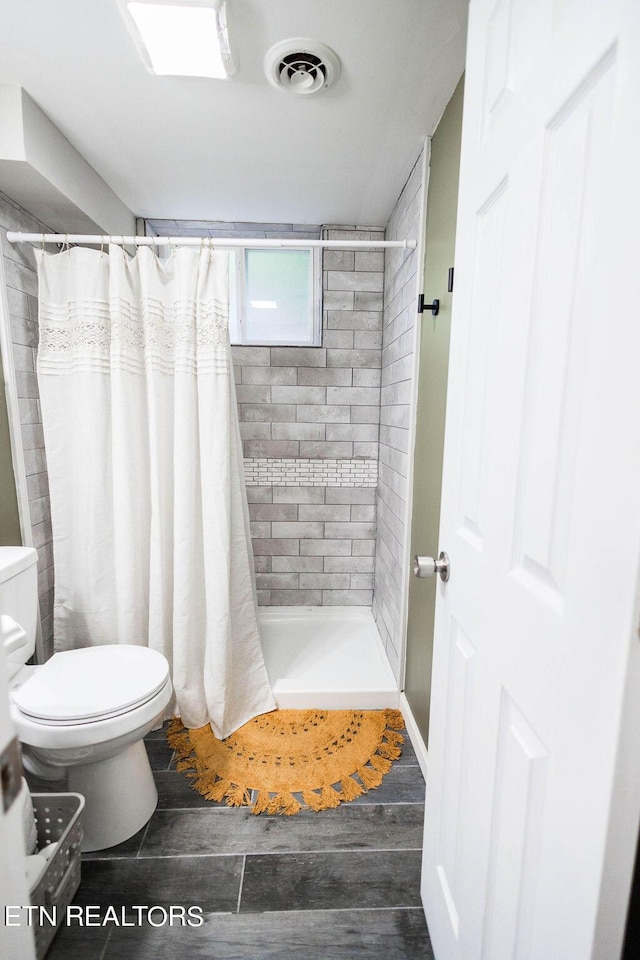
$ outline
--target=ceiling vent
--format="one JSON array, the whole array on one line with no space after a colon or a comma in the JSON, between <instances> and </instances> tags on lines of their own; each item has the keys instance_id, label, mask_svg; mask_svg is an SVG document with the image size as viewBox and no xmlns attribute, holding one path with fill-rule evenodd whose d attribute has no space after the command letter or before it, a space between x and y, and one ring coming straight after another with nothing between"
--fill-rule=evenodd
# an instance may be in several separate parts
<instances>
[{"instance_id":1,"label":"ceiling vent","mask_svg":"<svg viewBox=\"0 0 640 960\"><path fill-rule=\"evenodd\" d=\"M325 91L339 79L341 68L337 55L328 47L316 41L300 38L294 38L278 43L269 50L265 58L264 65L266 76L273 85L296 96L310 96Z\"/></svg>"}]
</instances>

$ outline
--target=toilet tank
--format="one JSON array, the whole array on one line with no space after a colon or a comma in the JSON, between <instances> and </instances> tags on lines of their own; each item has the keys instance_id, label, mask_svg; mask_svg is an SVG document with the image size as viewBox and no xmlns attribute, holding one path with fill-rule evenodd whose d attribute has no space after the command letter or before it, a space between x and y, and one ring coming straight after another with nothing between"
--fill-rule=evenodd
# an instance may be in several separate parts
<instances>
[{"instance_id":1,"label":"toilet tank","mask_svg":"<svg viewBox=\"0 0 640 960\"><path fill-rule=\"evenodd\" d=\"M8 616L18 623L26 635L20 639L16 638L16 630L12 630L13 648L6 655L10 678L25 664L34 653L36 636L38 594L37 575L37 553L35 549L26 547L0 546L0 615ZM9 635L9 631L0 633L0 642ZM10 624L6 620L2 622L5 628Z\"/></svg>"}]
</instances>

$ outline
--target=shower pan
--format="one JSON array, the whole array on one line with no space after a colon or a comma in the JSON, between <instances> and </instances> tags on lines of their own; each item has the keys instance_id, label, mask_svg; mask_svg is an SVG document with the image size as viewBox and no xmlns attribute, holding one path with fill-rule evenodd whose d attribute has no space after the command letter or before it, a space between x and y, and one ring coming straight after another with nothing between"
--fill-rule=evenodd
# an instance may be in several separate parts
<instances>
[{"instance_id":1,"label":"shower pan","mask_svg":"<svg viewBox=\"0 0 640 960\"><path fill-rule=\"evenodd\" d=\"M399 700L398 687L369 607L259 607L258 620L266 666L279 708L361 709L397 708Z\"/></svg>"}]
</instances>

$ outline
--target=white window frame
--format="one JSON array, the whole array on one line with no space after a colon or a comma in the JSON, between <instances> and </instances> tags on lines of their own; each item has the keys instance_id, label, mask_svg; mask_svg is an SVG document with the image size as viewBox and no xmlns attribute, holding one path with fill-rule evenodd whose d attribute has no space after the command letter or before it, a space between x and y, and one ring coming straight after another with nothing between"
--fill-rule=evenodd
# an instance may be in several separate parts
<instances>
[{"instance_id":1,"label":"white window frame","mask_svg":"<svg viewBox=\"0 0 640 960\"><path fill-rule=\"evenodd\" d=\"M302 243L294 247L272 248L283 252L302 251L310 253L310 294L311 308L309 340L269 340L249 339L246 334L246 291L245 254L246 250L258 250L263 248L248 243L230 250L230 259L234 258L235 270L235 296L236 310L235 339L231 340L232 345L245 346L287 346L320 347L322 340L322 269L321 248Z\"/></svg>"}]
</instances>

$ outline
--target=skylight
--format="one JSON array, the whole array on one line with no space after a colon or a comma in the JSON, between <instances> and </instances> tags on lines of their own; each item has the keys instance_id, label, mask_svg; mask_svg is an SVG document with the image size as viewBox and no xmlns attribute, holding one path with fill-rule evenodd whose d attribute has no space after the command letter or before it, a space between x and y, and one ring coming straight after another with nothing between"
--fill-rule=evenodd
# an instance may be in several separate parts
<instances>
[{"instance_id":1,"label":"skylight","mask_svg":"<svg viewBox=\"0 0 640 960\"><path fill-rule=\"evenodd\" d=\"M126 7L135 24L151 70L159 75L193 76L224 79L235 72L229 51L224 14L224 2L208 6L198 3L127 2Z\"/></svg>"}]
</instances>

